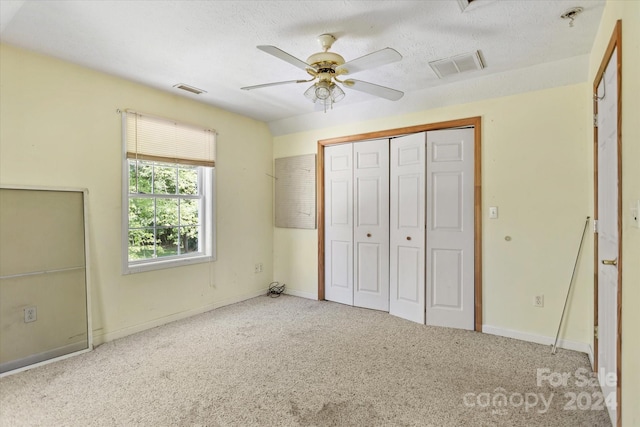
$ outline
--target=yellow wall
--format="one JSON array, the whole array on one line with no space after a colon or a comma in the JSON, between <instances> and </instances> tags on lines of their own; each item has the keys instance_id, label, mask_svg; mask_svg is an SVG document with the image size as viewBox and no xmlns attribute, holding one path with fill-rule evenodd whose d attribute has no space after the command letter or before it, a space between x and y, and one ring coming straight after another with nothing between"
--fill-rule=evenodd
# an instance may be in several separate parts
<instances>
[{"instance_id":1,"label":"yellow wall","mask_svg":"<svg viewBox=\"0 0 640 427\"><path fill-rule=\"evenodd\" d=\"M2 93L0 108L0 183L5 184L88 188L90 260L94 342L98 343L265 292L272 275L272 203L271 192L272 154L271 134L265 124L185 98L2 44L0 48L0 81ZM217 200L217 248L218 260L214 262L123 276L121 272L121 119L115 110L129 108L213 128L218 131ZM254 275L254 263L264 262L265 272ZM39 317L38 322L48 322L46 318Z\"/></svg>"},{"instance_id":2,"label":"yellow wall","mask_svg":"<svg viewBox=\"0 0 640 427\"><path fill-rule=\"evenodd\" d=\"M334 128L282 136L274 138L274 158L316 152L316 140L327 138L482 115L483 255L483 323L491 328L545 337L555 336L585 221L591 211L589 191L591 187L590 166L589 123L584 120L590 106L586 83L432 110ZM274 280L284 281L292 290L315 295L317 286L317 232L276 228L274 235ZM591 305L591 262L592 246L588 241L584 248L564 331L561 338L586 344L590 342L592 320ZM543 309L533 307L533 297L544 293L545 304ZM499 206L499 219L488 220L488 206ZM505 236L513 238L508 243Z\"/></svg>"},{"instance_id":3,"label":"yellow wall","mask_svg":"<svg viewBox=\"0 0 640 427\"><path fill-rule=\"evenodd\" d=\"M622 315L622 418L624 426L640 426L640 346L640 334L637 329L640 324L640 312L637 305L640 300L640 229L633 227L631 213L633 202L640 199L640 55L640 1L607 1L591 55L589 74L590 92L617 20L622 20L622 191L622 241L623 249L622 292L623 298Z\"/></svg>"}]
</instances>

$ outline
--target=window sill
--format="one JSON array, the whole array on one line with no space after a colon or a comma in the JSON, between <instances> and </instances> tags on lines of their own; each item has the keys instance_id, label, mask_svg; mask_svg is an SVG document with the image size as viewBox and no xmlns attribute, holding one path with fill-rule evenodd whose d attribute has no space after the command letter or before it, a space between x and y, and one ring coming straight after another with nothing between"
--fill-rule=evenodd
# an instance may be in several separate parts
<instances>
[{"instance_id":1,"label":"window sill","mask_svg":"<svg viewBox=\"0 0 640 427\"><path fill-rule=\"evenodd\" d=\"M123 273L124 275L156 270L171 268L189 265L214 261L214 257L210 255L199 255L192 257L177 259L160 260L156 259L146 262L139 262L131 264L127 264L123 269Z\"/></svg>"}]
</instances>

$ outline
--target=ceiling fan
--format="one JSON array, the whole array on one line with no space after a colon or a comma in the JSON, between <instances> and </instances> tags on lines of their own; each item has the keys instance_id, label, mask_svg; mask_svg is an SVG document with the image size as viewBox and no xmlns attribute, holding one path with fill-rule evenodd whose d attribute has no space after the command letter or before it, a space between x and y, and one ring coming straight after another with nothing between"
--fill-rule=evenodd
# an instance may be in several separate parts
<instances>
[{"instance_id":1,"label":"ceiling fan","mask_svg":"<svg viewBox=\"0 0 640 427\"><path fill-rule=\"evenodd\" d=\"M305 97L316 103L323 105L325 111L335 103L343 99L346 93L335 83L339 83L345 87L394 101L399 100L404 94L403 92L387 87L359 80L349 79L343 80L339 77L352 74L401 60L402 56L395 50L391 48L385 48L347 62L341 55L329 51L336 38L330 34L321 34L317 39L323 51L311 55L305 62L289 54L274 46L268 45L256 46L261 50L295 66L307 72L313 78L306 80L291 80L243 87L242 90L250 90L272 86L295 83L315 82L304 93Z\"/></svg>"}]
</instances>

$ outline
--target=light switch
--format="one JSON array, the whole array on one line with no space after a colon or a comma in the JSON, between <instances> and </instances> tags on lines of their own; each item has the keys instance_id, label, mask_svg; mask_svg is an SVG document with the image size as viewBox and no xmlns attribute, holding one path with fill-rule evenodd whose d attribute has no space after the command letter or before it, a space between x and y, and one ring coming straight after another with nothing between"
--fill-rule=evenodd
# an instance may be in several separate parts
<instances>
[{"instance_id":1,"label":"light switch","mask_svg":"<svg viewBox=\"0 0 640 427\"><path fill-rule=\"evenodd\" d=\"M492 206L494 207L489 207L489 218L492 219L497 219L498 217L498 207Z\"/></svg>"}]
</instances>

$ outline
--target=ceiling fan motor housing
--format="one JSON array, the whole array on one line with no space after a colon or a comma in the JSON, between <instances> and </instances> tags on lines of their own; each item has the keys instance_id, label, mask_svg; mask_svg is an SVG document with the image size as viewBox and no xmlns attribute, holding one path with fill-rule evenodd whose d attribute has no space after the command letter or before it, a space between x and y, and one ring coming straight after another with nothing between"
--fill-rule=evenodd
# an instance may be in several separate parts
<instances>
[{"instance_id":1,"label":"ceiling fan motor housing","mask_svg":"<svg viewBox=\"0 0 640 427\"><path fill-rule=\"evenodd\" d=\"M319 52L312 55L307 59L307 63L314 67L318 69L323 68L334 68L345 63L344 59L341 55L331 52Z\"/></svg>"}]
</instances>

